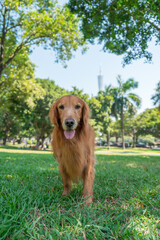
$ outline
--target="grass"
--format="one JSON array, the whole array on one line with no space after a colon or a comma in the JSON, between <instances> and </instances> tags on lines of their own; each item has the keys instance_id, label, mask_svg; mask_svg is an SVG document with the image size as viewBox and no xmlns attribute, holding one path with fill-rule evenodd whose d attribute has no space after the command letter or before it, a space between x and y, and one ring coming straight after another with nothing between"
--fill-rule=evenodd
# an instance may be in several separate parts
<instances>
[{"instance_id":1,"label":"grass","mask_svg":"<svg viewBox=\"0 0 160 240\"><path fill-rule=\"evenodd\" d=\"M71 194L67 197L61 198L62 188L61 178L58 171L56 162L53 158L51 152L19 150L0 148L0 240L24 240L28 239L33 240L54 240L65 240L74 239L81 240L106 239L110 240L115 239L125 240L129 239L142 240L158 240L160 237L160 156L142 155L101 155L97 155L96 174L94 189L94 200L92 205L88 207L83 205L80 196L82 188L82 184L74 185Z\"/></svg>"},{"instance_id":2,"label":"grass","mask_svg":"<svg viewBox=\"0 0 160 240\"><path fill-rule=\"evenodd\" d=\"M156 149L144 148L125 148L125 150L121 149L123 148L117 147L110 147L110 149L109 151L107 147L96 147L96 151L105 151L113 153L116 153L117 155L117 151L119 153L160 153L160 149Z\"/></svg>"}]
</instances>

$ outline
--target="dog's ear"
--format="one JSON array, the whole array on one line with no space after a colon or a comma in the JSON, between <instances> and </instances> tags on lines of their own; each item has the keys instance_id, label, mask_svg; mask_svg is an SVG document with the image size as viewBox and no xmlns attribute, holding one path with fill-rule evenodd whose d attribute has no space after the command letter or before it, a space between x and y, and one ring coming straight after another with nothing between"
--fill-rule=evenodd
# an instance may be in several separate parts
<instances>
[{"instance_id":1,"label":"dog's ear","mask_svg":"<svg viewBox=\"0 0 160 240\"><path fill-rule=\"evenodd\" d=\"M83 110L83 114L82 112L83 119L83 123L86 125L88 122L88 120L90 116L90 111L88 106L84 101Z\"/></svg>"},{"instance_id":2,"label":"dog's ear","mask_svg":"<svg viewBox=\"0 0 160 240\"><path fill-rule=\"evenodd\" d=\"M49 114L50 120L50 122L54 125L58 125L58 113L57 106L57 102L56 102L51 106Z\"/></svg>"}]
</instances>

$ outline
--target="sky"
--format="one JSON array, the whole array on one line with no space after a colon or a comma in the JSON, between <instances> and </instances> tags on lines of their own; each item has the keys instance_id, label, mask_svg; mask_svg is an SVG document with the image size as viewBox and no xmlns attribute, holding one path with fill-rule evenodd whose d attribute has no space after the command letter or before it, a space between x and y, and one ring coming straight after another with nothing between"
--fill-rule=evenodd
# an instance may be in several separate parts
<instances>
[{"instance_id":1,"label":"sky","mask_svg":"<svg viewBox=\"0 0 160 240\"><path fill-rule=\"evenodd\" d=\"M132 62L132 64L127 65L124 67L122 66L123 56L119 56L107 52L103 52L102 45L88 45L88 49L89 48L85 54L81 54L81 49L77 50L74 54L74 56L71 60L67 62L67 68L64 68L61 63L55 63L55 53L51 50L45 50L41 47L35 47L32 54L30 56L31 61L36 65L36 69L35 73L36 77L41 78L48 78L55 81L56 84L68 90L72 90L72 87L75 86L91 96L96 96L98 92L98 77L100 70L100 65L104 81L104 85L110 85L117 86L117 81L116 76L121 75L122 80L126 81L127 79L132 78L140 83L138 89L134 90L133 92L140 96L142 100L141 108L140 108L139 112L143 112L146 108L150 108L154 107L152 102L151 97L155 92L156 86L160 78L160 45L156 46L153 40L149 45L149 50L153 55L152 63L145 63L145 59L137 60Z\"/></svg>"}]
</instances>

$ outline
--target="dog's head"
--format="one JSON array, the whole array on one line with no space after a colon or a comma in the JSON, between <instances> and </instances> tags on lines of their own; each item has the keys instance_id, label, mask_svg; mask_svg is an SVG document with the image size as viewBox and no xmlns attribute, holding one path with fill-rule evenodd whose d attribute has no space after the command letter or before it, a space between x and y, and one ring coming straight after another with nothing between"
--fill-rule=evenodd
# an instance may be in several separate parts
<instances>
[{"instance_id":1,"label":"dog's head","mask_svg":"<svg viewBox=\"0 0 160 240\"><path fill-rule=\"evenodd\" d=\"M83 100L76 96L72 95L66 95L56 101L52 106L50 110L50 119L51 123L63 129L65 138L67 139L71 139L75 136L76 130L80 127L87 125L89 117L89 108L88 106Z\"/></svg>"}]
</instances>

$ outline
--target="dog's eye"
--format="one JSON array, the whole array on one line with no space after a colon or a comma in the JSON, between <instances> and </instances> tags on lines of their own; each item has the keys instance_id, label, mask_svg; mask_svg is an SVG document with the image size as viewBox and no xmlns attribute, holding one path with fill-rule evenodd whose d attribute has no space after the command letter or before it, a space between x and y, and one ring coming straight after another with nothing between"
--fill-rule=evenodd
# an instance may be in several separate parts
<instances>
[{"instance_id":1,"label":"dog's eye","mask_svg":"<svg viewBox=\"0 0 160 240\"><path fill-rule=\"evenodd\" d=\"M76 109L80 109L80 105L76 105L75 108Z\"/></svg>"},{"instance_id":2,"label":"dog's eye","mask_svg":"<svg viewBox=\"0 0 160 240\"><path fill-rule=\"evenodd\" d=\"M59 109L63 110L64 109L64 105L60 105L59 108Z\"/></svg>"}]
</instances>

